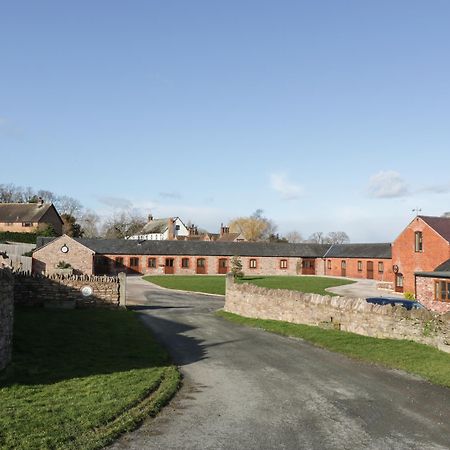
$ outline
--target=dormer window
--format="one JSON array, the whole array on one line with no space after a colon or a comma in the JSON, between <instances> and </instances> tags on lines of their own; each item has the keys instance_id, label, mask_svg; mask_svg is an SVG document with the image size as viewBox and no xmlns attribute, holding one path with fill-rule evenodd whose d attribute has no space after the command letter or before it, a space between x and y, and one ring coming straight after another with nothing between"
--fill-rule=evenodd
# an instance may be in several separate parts
<instances>
[{"instance_id":1,"label":"dormer window","mask_svg":"<svg viewBox=\"0 0 450 450\"><path fill-rule=\"evenodd\" d=\"M415 233L415 252L422 252L423 250L423 237L422 232L418 231L416 232Z\"/></svg>"}]
</instances>

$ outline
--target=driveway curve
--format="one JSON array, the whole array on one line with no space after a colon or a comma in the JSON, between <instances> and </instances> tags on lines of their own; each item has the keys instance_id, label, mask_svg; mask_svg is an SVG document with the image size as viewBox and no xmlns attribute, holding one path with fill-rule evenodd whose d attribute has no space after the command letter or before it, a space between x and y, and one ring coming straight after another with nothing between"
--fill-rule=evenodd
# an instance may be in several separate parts
<instances>
[{"instance_id":1,"label":"driveway curve","mask_svg":"<svg viewBox=\"0 0 450 450\"><path fill-rule=\"evenodd\" d=\"M231 323L214 316L213 312L223 306L223 298L169 291L154 286L138 278L130 278L128 289L129 295L144 322L167 348L184 375L183 387L173 401L154 419L148 420L137 430L124 436L111 447L115 449L417 449L450 449L450 389L436 386L410 375L353 360L313 346L301 340L284 337Z\"/></svg>"}]
</instances>

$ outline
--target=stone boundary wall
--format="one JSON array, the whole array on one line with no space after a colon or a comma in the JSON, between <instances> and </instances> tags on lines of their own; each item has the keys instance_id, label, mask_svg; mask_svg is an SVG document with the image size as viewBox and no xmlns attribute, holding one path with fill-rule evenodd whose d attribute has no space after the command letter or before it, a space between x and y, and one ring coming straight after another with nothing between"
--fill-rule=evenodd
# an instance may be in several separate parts
<instances>
[{"instance_id":1,"label":"stone boundary wall","mask_svg":"<svg viewBox=\"0 0 450 450\"><path fill-rule=\"evenodd\" d=\"M9 363L11 359L12 349L13 325L14 295L14 280L10 271L6 269L0 269L0 371L4 369Z\"/></svg>"},{"instance_id":2,"label":"stone boundary wall","mask_svg":"<svg viewBox=\"0 0 450 450\"><path fill-rule=\"evenodd\" d=\"M450 353L450 313L439 315L426 310L413 310L409 311L402 307L385 306L370 304L363 299L325 296L294 291L262 288L251 284L235 284L232 274L227 274L225 311L252 318L277 320L300 324L312 325L356 333L362 335L381 338L406 339L433 346L443 351Z\"/></svg>"},{"instance_id":3,"label":"stone boundary wall","mask_svg":"<svg viewBox=\"0 0 450 450\"><path fill-rule=\"evenodd\" d=\"M69 275L54 274L50 275L33 274L28 272L15 272L14 277L14 290L15 304L22 306L45 306L58 304L62 307L72 305L80 308L87 307L117 307L126 305L125 286L127 277L122 273L117 276Z\"/></svg>"}]
</instances>

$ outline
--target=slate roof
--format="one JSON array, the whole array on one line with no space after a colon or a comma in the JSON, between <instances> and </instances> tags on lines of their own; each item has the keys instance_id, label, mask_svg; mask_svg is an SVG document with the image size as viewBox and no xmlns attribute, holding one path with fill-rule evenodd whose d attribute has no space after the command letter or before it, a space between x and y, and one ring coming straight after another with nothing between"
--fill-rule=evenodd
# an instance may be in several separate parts
<instances>
[{"instance_id":1,"label":"slate roof","mask_svg":"<svg viewBox=\"0 0 450 450\"><path fill-rule=\"evenodd\" d=\"M226 233L218 238L217 241L220 242L232 242L242 234L240 233Z\"/></svg>"},{"instance_id":2,"label":"slate roof","mask_svg":"<svg viewBox=\"0 0 450 450\"><path fill-rule=\"evenodd\" d=\"M450 242L450 217L442 217L422 216L418 216L425 222L447 241Z\"/></svg>"},{"instance_id":3,"label":"slate roof","mask_svg":"<svg viewBox=\"0 0 450 450\"><path fill-rule=\"evenodd\" d=\"M0 222L7 223L35 222L39 222L48 210L54 206L51 204L27 203L0 203Z\"/></svg>"},{"instance_id":4,"label":"slate roof","mask_svg":"<svg viewBox=\"0 0 450 450\"><path fill-rule=\"evenodd\" d=\"M301 257L312 258L323 257L330 245L304 243L298 244L255 242L225 242L164 240L160 241L144 240L140 241L120 239L93 239L75 238L76 241L100 254L146 255L155 255L222 256ZM37 249L50 242L54 239L38 237L37 242Z\"/></svg>"},{"instance_id":5,"label":"slate roof","mask_svg":"<svg viewBox=\"0 0 450 450\"><path fill-rule=\"evenodd\" d=\"M335 258L363 258L384 259L388 259L392 257L392 249L390 243L360 243L356 244L333 244L326 254L326 257Z\"/></svg>"},{"instance_id":6,"label":"slate roof","mask_svg":"<svg viewBox=\"0 0 450 450\"><path fill-rule=\"evenodd\" d=\"M450 259L449 259L434 269L434 271L430 272L416 272L415 275L418 276L424 277L443 278L450 278Z\"/></svg>"}]
</instances>

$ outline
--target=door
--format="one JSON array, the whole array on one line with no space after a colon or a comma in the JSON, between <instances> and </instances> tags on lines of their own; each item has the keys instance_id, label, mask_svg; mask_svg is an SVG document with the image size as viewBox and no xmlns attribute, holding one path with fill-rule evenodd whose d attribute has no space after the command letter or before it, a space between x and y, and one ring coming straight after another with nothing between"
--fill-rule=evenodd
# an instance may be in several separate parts
<instances>
[{"instance_id":1,"label":"door","mask_svg":"<svg viewBox=\"0 0 450 450\"><path fill-rule=\"evenodd\" d=\"M196 272L198 274L206 274L206 262L205 258L199 258L197 259Z\"/></svg>"},{"instance_id":2,"label":"door","mask_svg":"<svg viewBox=\"0 0 450 450\"><path fill-rule=\"evenodd\" d=\"M346 262L347 261L343 260L341 262L341 275L342 277L346 277Z\"/></svg>"},{"instance_id":3,"label":"door","mask_svg":"<svg viewBox=\"0 0 450 450\"><path fill-rule=\"evenodd\" d=\"M167 274L174 274L174 258L166 258L165 260L165 264L164 273Z\"/></svg>"},{"instance_id":4,"label":"door","mask_svg":"<svg viewBox=\"0 0 450 450\"><path fill-rule=\"evenodd\" d=\"M314 275L315 273L315 260L313 259L303 259L302 264L302 274L305 275Z\"/></svg>"},{"instance_id":5,"label":"door","mask_svg":"<svg viewBox=\"0 0 450 450\"><path fill-rule=\"evenodd\" d=\"M219 261L218 273L221 274L226 274L228 271L228 262L227 258L220 258Z\"/></svg>"},{"instance_id":6,"label":"door","mask_svg":"<svg viewBox=\"0 0 450 450\"><path fill-rule=\"evenodd\" d=\"M129 260L129 272L133 274L141 273L140 272L140 258L138 257L130 257Z\"/></svg>"},{"instance_id":7,"label":"door","mask_svg":"<svg viewBox=\"0 0 450 450\"><path fill-rule=\"evenodd\" d=\"M403 282L404 282L403 278L403 274L399 273L398 272L395 276L395 291L398 292L402 293L403 291Z\"/></svg>"},{"instance_id":8,"label":"door","mask_svg":"<svg viewBox=\"0 0 450 450\"><path fill-rule=\"evenodd\" d=\"M367 279L373 279L374 277L374 265L373 261L367 261Z\"/></svg>"}]
</instances>

